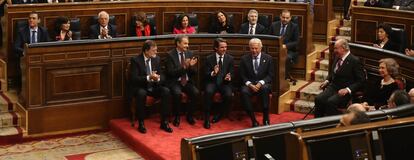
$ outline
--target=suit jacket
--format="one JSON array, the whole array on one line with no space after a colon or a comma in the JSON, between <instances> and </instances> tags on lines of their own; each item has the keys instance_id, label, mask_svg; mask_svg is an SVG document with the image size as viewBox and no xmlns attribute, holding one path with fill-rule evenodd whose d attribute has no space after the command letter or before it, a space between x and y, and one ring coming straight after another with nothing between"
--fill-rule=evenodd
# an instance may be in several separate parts
<instances>
[{"instance_id":1,"label":"suit jacket","mask_svg":"<svg viewBox=\"0 0 414 160\"><path fill-rule=\"evenodd\" d=\"M357 57L351 54L349 54L344 61L343 61L341 66L337 69L336 73L335 74L334 70L338 61L338 57L335 57L334 62L331 66L327 79L330 82L329 85L333 85L337 90L348 87L352 92L353 92L359 89L364 81L365 81L365 74L363 70L363 67L361 63Z\"/></svg>"},{"instance_id":2,"label":"suit jacket","mask_svg":"<svg viewBox=\"0 0 414 160\"><path fill-rule=\"evenodd\" d=\"M23 56L24 44L27 43L29 44L30 42L30 30L28 26L20 28L20 29L16 38L14 46L14 47L18 57ZM38 42L46 42L50 41L50 38L47 29L43 27L38 26L37 41Z\"/></svg>"},{"instance_id":3,"label":"suit jacket","mask_svg":"<svg viewBox=\"0 0 414 160\"><path fill-rule=\"evenodd\" d=\"M208 83L216 83L218 75L214 76L211 76L211 72L214 70L214 66L217 65L218 65L216 57L216 53L214 53L208 56L207 56L205 64L205 82ZM222 79L223 84L229 84L232 82L226 81L225 82L224 78L227 73L230 73L231 78L233 81L234 73L234 60L233 56L229 55L230 54L225 54L222 60L223 62L222 70L219 73L221 72L223 75L223 81Z\"/></svg>"},{"instance_id":4,"label":"suit jacket","mask_svg":"<svg viewBox=\"0 0 414 160\"><path fill-rule=\"evenodd\" d=\"M386 44L382 47L382 49L389 50L397 52L399 52L399 46L395 43L390 40L388 40ZM380 45L381 42L379 41L374 42L378 45Z\"/></svg>"},{"instance_id":5,"label":"suit jacket","mask_svg":"<svg viewBox=\"0 0 414 160\"><path fill-rule=\"evenodd\" d=\"M255 34L266 34L267 32L266 28L262 25L258 23L257 24L255 30ZM239 32L242 34L248 34L249 32L250 25L249 22L245 22L247 23L243 23L241 26L241 28Z\"/></svg>"},{"instance_id":6,"label":"suit jacket","mask_svg":"<svg viewBox=\"0 0 414 160\"><path fill-rule=\"evenodd\" d=\"M271 84L274 74L274 67L271 56L266 54L262 52L261 54L259 66L258 70L258 74L254 74L253 63L253 59L251 54L248 54L241 57L239 73L242 81L242 85L243 85L248 81L252 82L254 84L260 81L260 80L264 80L266 85L267 84Z\"/></svg>"},{"instance_id":7,"label":"suit jacket","mask_svg":"<svg viewBox=\"0 0 414 160\"><path fill-rule=\"evenodd\" d=\"M98 39L98 37L100 34L100 24L95 24L90 27L90 31L89 38L92 39ZM116 25L108 24L108 29L109 33L108 34L113 38L115 38L117 36L116 31Z\"/></svg>"},{"instance_id":8,"label":"suit jacket","mask_svg":"<svg viewBox=\"0 0 414 160\"><path fill-rule=\"evenodd\" d=\"M190 67L186 69L183 68L179 60L179 55L176 49L177 48L173 48L168 54L166 58L167 81L167 85L171 86L171 85L175 84L172 82L179 82L178 79L183 75L187 74L188 78L188 83L193 83L192 77L196 74L196 70L195 67ZM193 57L193 55L191 51L187 51L184 53L185 59L188 59Z\"/></svg>"},{"instance_id":9,"label":"suit jacket","mask_svg":"<svg viewBox=\"0 0 414 160\"><path fill-rule=\"evenodd\" d=\"M414 11L414 0L394 0L394 5L399 6L401 7L398 9L403 10L409 10Z\"/></svg>"},{"instance_id":10,"label":"suit jacket","mask_svg":"<svg viewBox=\"0 0 414 160\"><path fill-rule=\"evenodd\" d=\"M299 39L299 28L297 24L290 22L289 22L287 27L286 28L285 33L283 39L284 43L289 51L295 51L298 49ZM281 23L282 22L278 21L273 23L272 24L270 28L269 34L272 35L280 36Z\"/></svg>"}]
</instances>

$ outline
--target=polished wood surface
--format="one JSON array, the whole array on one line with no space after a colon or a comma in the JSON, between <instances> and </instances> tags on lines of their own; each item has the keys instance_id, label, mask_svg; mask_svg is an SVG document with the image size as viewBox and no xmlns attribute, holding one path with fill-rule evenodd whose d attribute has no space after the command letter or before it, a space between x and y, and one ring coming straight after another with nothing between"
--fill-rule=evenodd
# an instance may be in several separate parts
<instances>
[{"instance_id":1,"label":"polished wood surface","mask_svg":"<svg viewBox=\"0 0 414 160\"><path fill-rule=\"evenodd\" d=\"M320 40L325 42L327 37L328 27L329 20L330 21L335 19L333 4L334 2L330 0L315 0L314 9L314 16L313 39L315 39Z\"/></svg>"},{"instance_id":2,"label":"polished wood surface","mask_svg":"<svg viewBox=\"0 0 414 160\"><path fill-rule=\"evenodd\" d=\"M380 23L386 23L394 27L398 28L402 28L406 31L407 39L407 46L413 44L414 40L414 12L397 10L393 9L378 8L374 7L353 6L352 11L352 33L351 38L353 43L365 44L370 45L377 39L376 28Z\"/></svg>"},{"instance_id":3,"label":"polished wood surface","mask_svg":"<svg viewBox=\"0 0 414 160\"><path fill-rule=\"evenodd\" d=\"M199 25L199 33L207 33L210 23L210 16L219 9L224 11L228 14L232 14L235 31L238 32L240 26L246 19L248 11L253 8L258 10L259 14L268 15L272 21L275 16L279 16L283 9L287 9L291 10L292 16L299 16L300 36L300 50L299 65L294 66L304 74L305 70L306 54L312 52L312 30L313 22L309 13L308 4L298 3L268 2L270 1L224 1L206 0L200 1L182 0L178 1L162 0L145 0L143 1L128 1L106 2L63 3L55 4L43 4L15 5L7 6L6 19L6 34L8 42L6 47L7 53L6 57L9 67L9 77L15 76L17 67L15 55L13 52L12 46L16 32L15 27L17 21L27 19L29 13L35 8L40 15L41 21L41 25L47 27L49 31L53 31L55 19L59 16L66 16L70 18L79 18L81 23L81 32L82 38L87 37L92 17L97 15L98 12L104 10L116 17L117 33L122 37L129 36L131 28L131 17L136 13L141 11L155 15L157 30L158 34L170 34L172 30L172 24L176 14L189 13L197 14ZM57 58L58 54L46 58ZM69 56L83 56L74 53Z\"/></svg>"},{"instance_id":4,"label":"polished wood surface","mask_svg":"<svg viewBox=\"0 0 414 160\"><path fill-rule=\"evenodd\" d=\"M147 39L131 37L107 40L85 40L61 42L55 42L32 44L25 47L26 56L22 60L22 66L23 85L21 103L29 111L28 132L32 134L98 126L105 127L109 119L122 116L125 95L124 70L131 57L135 56L140 53L142 44ZM199 71L196 77L198 88L203 89L201 68L205 57L213 52L213 40L219 36L228 40L228 53L234 56L237 68L241 56L249 53L248 41L253 37L246 35L234 34L230 35L198 34L190 36L190 48L200 60L197 67ZM279 37L263 35L264 36L254 36L263 40L263 51L272 56L275 64L275 76L272 87L273 95L272 104L278 104L278 96L288 90L288 84L284 77L279 75L284 75L284 68L287 49L282 47ZM163 60L169 50L175 48L174 35L163 35L165 36L148 37L157 41L158 53ZM270 111L277 114L277 106L271 106Z\"/></svg>"}]
</instances>

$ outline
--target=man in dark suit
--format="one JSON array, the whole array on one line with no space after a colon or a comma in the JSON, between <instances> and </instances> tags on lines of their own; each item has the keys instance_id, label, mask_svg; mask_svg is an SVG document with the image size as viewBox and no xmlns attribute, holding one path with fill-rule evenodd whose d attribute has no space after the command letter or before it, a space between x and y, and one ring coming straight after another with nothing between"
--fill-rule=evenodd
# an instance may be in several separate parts
<instances>
[{"instance_id":1,"label":"man in dark suit","mask_svg":"<svg viewBox=\"0 0 414 160\"><path fill-rule=\"evenodd\" d=\"M189 48L189 38L184 35L178 35L175 39L176 48L170 51L166 59L166 66L169 85L172 96L173 104L173 113L175 116L173 123L174 126L179 126L180 122L179 108L182 96L182 92L187 93L189 100L189 104L187 107L187 114L186 119L189 124L194 125L195 121L193 118L193 110L196 106L196 102L198 101L199 90L195 87L195 83L192 79L196 74L196 70L197 58L193 56L192 52L188 50Z\"/></svg>"},{"instance_id":2,"label":"man in dark suit","mask_svg":"<svg viewBox=\"0 0 414 160\"><path fill-rule=\"evenodd\" d=\"M297 24L291 22L292 17L290 11L286 10L283 10L280 16L280 21L278 21L272 24L270 30L270 35L282 36L283 38L283 48L287 48L288 52L286 61L285 66L286 73L284 78L288 79L295 84L297 80L293 78L290 73L294 64L297 60L298 54L297 49L298 51L299 37L299 28Z\"/></svg>"},{"instance_id":3,"label":"man in dark suit","mask_svg":"<svg viewBox=\"0 0 414 160\"><path fill-rule=\"evenodd\" d=\"M266 34L267 32L266 28L261 24L257 23L258 21L258 13L256 10L252 9L248 12L248 22L242 24L240 28L241 28L240 31L241 34L248 34L252 35L259 34Z\"/></svg>"},{"instance_id":4,"label":"man in dark suit","mask_svg":"<svg viewBox=\"0 0 414 160\"><path fill-rule=\"evenodd\" d=\"M142 133L146 133L146 129L144 124L145 112L145 108L146 96L152 96L161 99L161 123L160 128L165 131L171 133L173 130L169 127L168 120L168 108L170 97L169 89L161 83L165 80L163 75L162 77L161 75L160 58L157 54L157 46L155 42L151 40L148 40L144 42L142 49L142 54L135 57L131 58L131 79L130 88L132 93L130 94L136 96L137 107L136 111L138 115L138 131Z\"/></svg>"},{"instance_id":5,"label":"man in dark suit","mask_svg":"<svg viewBox=\"0 0 414 160\"><path fill-rule=\"evenodd\" d=\"M343 3L343 13L344 19L349 20L350 20L349 9L351 4L351 0L344 0Z\"/></svg>"},{"instance_id":6,"label":"man in dark suit","mask_svg":"<svg viewBox=\"0 0 414 160\"><path fill-rule=\"evenodd\" d=\"M93 25L90 27L90 31L89 38L92 39L109 39L114 38L117 36L116 33L116 25L113 25L109 23L109 14L105 11L101 11L98 15L98 24Z\"/></svg>"},{"instance_id":7,"label":"man in dark suit","mask_svg":"<svg viewBox=\"0 0 414 160\"><path fill-rule=\"evenodd\" d=\"M252 122L252 126L255 127L259 125L256 119L254 114L251 100L251 96L259 96L262 101L263 107L263 125L270 125L269 116L269 96L272 92L271 89L271 85L274 74L274 67L271 56L262 52L262 44L261 40L257 38L254 38L249 41L250 52L252 53L242 56L240 62L240 76L242 81L241 94L241 100L247 113L250 117Z\"/></svg>"},{"instance_id":8,"label":"man in dark suit","mask_svg":"<svg viewBox=\"0 0 414 160\"><path fill-rule=\"evenodd\" d=\"M336 41L334 51L336 55L328 75L327 80L322 83L320 88L325 90L315 98L315 117L320 117L332 115L341 114L337 109L338 106L347 104L351 97L351 94L358 90L361 86L365 78L362 65L358 58L350 53L348 42L344 39L340 39Z\"/></svg>"},{"instance_id":9,"label":"man in dark suit","mask_svg":"<svg viewBox=\"0 0 414 160\"><path fill-rule=\"evenodd\" d=\"M414 11L414 0L394 0L393 7L394 8L398 10L407 10Z\"/></svg>"},{"instance_id":10,"label":"man in dark suit","mask_svg":"<svg viewBox=\"0 0 414 160\"><path fill-rule=\"evenodd\" d=\"M205 80L206 84L205 91L205 115L204 128L209 129L210 127L210 110L212 105L213 97L216 92L219 92L223 98L223 101L219 113L215 116L213 118L212 122L215 123L219 121L224 113L230 106L232 98L232 78L234 69L233 66L233 57L226 53L227 49L227 41L221 38L214 39L214 48L215 52L206 58L205 71Z\"/></svg>"},{"instance_id":11,"label":"man in dark suit","mask_svg":"<svg viewBox=\"0 0 414 160\"><path fill-rule=\"evenodd\" d=\"M29 44L41 42L46 42L50 41L50 38L46 28L37 25L40 23L40 19L38 13L32 11L29 15L28 21L28 25L21 28L20 27L15 40L14 47L14 49L16 54L17 71L18 72L16 80L17 91L20 92L21 86L21 77L20 58L25 55L24 54L24 46L26 43Z\"/></svg>"}]
</instances>

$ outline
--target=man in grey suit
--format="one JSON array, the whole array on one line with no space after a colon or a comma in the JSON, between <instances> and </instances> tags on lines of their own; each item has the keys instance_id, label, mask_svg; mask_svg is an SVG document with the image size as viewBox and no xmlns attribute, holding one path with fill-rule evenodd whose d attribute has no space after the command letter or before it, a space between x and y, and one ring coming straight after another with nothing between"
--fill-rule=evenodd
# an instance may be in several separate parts
<instances>
[{"instance_id":1,"label":"man in grey suit","mask_svg":"<svg viewBox=\"0 0 414 160\"><path fill-rule=\"evenodd\" d=\"M240 64L240 76L242 81L242 85L240 90L241 94L241 101L247 113L250 117L252 122L252 126L256 127L259 125L255 117L251 100L251 96L258 96L261 101L262 99L263 111L263 125L270 125L269 114L269 96L272 92L271 87L272 80L274 75L274 67L272 57L266 53L262 52L262 44L261 40L257 38L254 38L249 41L250 54L247 54L241 57Z\"/></svg>"}]
</instances>

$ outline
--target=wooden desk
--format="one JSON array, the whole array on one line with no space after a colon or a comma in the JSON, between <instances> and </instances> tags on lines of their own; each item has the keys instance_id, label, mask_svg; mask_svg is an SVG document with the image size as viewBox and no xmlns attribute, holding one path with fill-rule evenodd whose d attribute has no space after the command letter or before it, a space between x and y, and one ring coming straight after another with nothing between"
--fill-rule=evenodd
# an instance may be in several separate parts
<instances>
[{"instance_id":1,"label":"wooden desk","mask_svg":"<svg viewBox=\"0 0 414 160\"><path fill-rule=\"evenodd\" d=\"M141 1L128 1L106 2L92 2L76 3L42 4L18 5L7 6L5 18L7 26L5 27L7 39L7 55L3 55L7 58L9 78L15 76L17 66L15 56L12 49L12 42L14 42L15 26L16 21L27 19L29 13L35 8L38 13L40 13L41 25L47 27L49 31L53 31L55 19L59 16L66 16L70 18L79 18L81 23L81 31L82 37L87 37L92 17L97 15L99 11L105 10L111 15L116 17L117 32L122 36L128 36L131 28L131 17L136 13L140 11L155 15L158 34L167 34L171 33L173 20L176 14L189 13L193 13L197 14L199 25L199 31L203 33L207 32L210 24L210 15L219 9L229 14L233 14L233 20L235 31L239 31L240 26L246 19L248 11L253 8L257 10L260 14L268 15L272 21L275 16L279 16L283 9L289 9L293 16L299 16L300 36L300 50L299 65L295 67L304 75L305 73L306 53L311 53L312 49L312 30L313 22L309 14L308 4L299 3L289 3L261 1L229 1L207 0L198 1L184 0L173 1L171 0L145 0Z\"/></svg>"},{"instance_id":2,"label":"wooden desk","mask_svg":"<svg viewBox=\"0 0 414 160\"><path fill-rule=\"evenodd\" d=\"M106 127L110 119L122 116L124 101L124 71L127 63L131 58L141 52L142 43L147 39L132 37L107 40L96 40L92 41L86 40L74 41L39 43L25 46L26 55L22 60L22 69L23 83L22 98L20 102L28 111L28 134L62 131L94 127ZM286 55L286 48L280 48L281 42L277 36L254 36L263 40L263 51L272 56L275 64L275 77L273 81L273 104L277 104L279 95L287 91L289 86L283 75ZM213 40L219 36L214 34L198 35L190 35L190 49L201 59L198 66L197 85L201 90L205 87L201 83L201 65L205 57L213 52ZM239 66L240 56L249 53L248 41L252 38L247 35L232 34L234 35L219 35L228 41L228 52L235 57L235 66ZM175 48L174 35L165 35L148 38L156 40L158 47L158 54L163 59L169 50ZM273 105L270 109L271 113L277 113L277 105Z\"/></svg>"},{"instance_id":3,"label":"wooden desk","mask_svg":"<svg viewBox=\"0 0 414 160\"><path fill-rule=\"evenodd\" d=\"M406 31L407 35L407 42L410 46L414 41L414 12L406 11L402 11L393 9L389 9L372 7L357 6L353 6L352 11L352 33L351 38L354 43L364 44L371 45L377 38L376 30L377 26L381 23L386 23L394 27L398 28L402 28Z\"/></svg>"}]
</instances>

